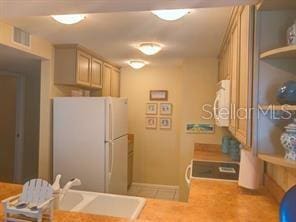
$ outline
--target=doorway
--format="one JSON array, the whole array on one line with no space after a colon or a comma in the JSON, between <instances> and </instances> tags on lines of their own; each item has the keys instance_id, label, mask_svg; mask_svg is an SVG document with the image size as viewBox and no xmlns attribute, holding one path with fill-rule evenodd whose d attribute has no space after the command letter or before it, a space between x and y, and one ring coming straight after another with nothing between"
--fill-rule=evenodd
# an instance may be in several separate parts
<instances>
[{"instance_id":1,"label":"doorway","mask_svg":"<svg viewBox=\"0 0 296 222\"><path fill-rule=\"evenodd\" d=\"M17 79L12 76L4 76L0 75L0 120L1 118L0 125L0 147L2 147L0 150L0 181L9 182L14 181L15 157L14 159L15 151L15 143L16 121L16 101L17 95L16 91L17 87Z\"/></svg>"},{"instance_id":2,"label":"doorway","mask_svg":"<svg viewBox=\"0 0 296 222\"><path fill-rule=\"evenodd\" d=\"M38 177L39 138L40 106L40 82L41 62L40 58L10 47L0 45L0 181L21 184L31 179Z\"/></svg>"}]
</instances>

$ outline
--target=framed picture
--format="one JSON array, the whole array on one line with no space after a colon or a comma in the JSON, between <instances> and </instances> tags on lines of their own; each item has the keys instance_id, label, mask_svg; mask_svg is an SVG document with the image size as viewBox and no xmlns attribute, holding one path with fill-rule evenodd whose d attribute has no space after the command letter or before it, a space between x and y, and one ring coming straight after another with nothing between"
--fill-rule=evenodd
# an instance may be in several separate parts
<instances>
[{"instance_id":1,"label":"framed picture","mask_svg":"<svg viewBox=\"0 0 296 222\"><path fill-rule=\"evenodd\" d=\"M156 115L158 112L158 104L156 103L147 103L146 106L146 114L151 115Z\"/></svg>"},{"instance_id":2,"label":"framed picture","mask_svg":"<svg viewBox=\"0 0 296 222\"><path fill-rule=\"evenodd\" d=\"M146 117L146 128L149 129L156 129L157 127L157 118L155 117Z\"/></svg>"},{"instance_id":3,"label":"framed picture","mask_svg":"<svg viewBox=\"0 0 296 222\"><path fill-rule=\"evenodd\" d=\"M170 103L160 103L160 115L172 115L172 104Z\"/></svg>"},{"instance_id":4,"label":"framed picture","mask_svg":"<svg viewBox=\"0 0 296 222\"><path fill-rule=\"evenodd\" d=\"M167 101L168 99L168 91L166 90L151 90L150 93L150 100L153 101L153 100L158 101Z\"/></svg>"},{"instance_id":5,"label":"framed picture","mask_svg":"<svg viewBox=\"0 0 296 222\"><path fill-rule=\"evenodd\" d=\"M172 127L172 120L171 118L161 117L160 120L160 124L159 122L160 126L160 129L171 129Z\"/></svg>"},{"instance_id":6,"label":"framed picture","mask_svg":"<svg viewBox=\"0 0 296 222\"><path fill-rule=\"evenodd\" d=\"M215 126L213 125L215 124L191 124L191 123L186 125L186 133L193 134L209 134L214 133Z\"/></svg>"}]
</instances>

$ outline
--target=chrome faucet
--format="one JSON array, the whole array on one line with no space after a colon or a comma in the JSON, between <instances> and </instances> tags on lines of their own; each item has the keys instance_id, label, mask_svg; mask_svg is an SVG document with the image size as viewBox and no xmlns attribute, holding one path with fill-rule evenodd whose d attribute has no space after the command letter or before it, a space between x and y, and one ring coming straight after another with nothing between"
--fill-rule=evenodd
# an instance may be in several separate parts
<instances>
[{"instance_id":1,"label":"chrome faucet","mask_svg":"<svg viewBox=\"0 0 296 222\"><path fill-rule=\"evenodd\" d=\"M57 175L53 184L52 187L54 191L53 194L55 198L54 204L54 208L57 209L59 208L59 205L61 201L62 201L65 195L71 188L75 186L79 186L82 184L80 179L76 178L71 179L70 181L66 183L66 184L62 189L60 185L60 180L62 176L60 174L58 175Z\"/></svg>"}]
</instances>

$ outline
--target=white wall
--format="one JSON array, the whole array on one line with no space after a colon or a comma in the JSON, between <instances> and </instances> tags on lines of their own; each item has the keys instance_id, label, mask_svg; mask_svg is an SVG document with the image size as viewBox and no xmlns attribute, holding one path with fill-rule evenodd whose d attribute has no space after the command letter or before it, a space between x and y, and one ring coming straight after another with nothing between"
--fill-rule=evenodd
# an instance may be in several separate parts
<instances>
[{"instance_id":1,"label":"white wall","mask_svg":"<svg viewBox=\"0 0 296 222\"><path fill-rule=\"evenodd\" d=\"M142 183L164 184L177 185L178 183L178 163L179 141L178 137L179 123L179 102L181 71L180 67L164 67L154 68L147 67L147 68L136 71L130 68L123 68L121 78L121 96L129 98L129 133L135 134L134 155L134 181ZM151 129L147 130L145 127L145 117L146 103L149 102L149 90L159 90L157 89L169 90L169 102L173 104L172 126L172 130L160 130L159 128L156 130Z\"/></svg>"},{"instance_id":2,"label":"white wall","mask_svg":"<svg viewBox=\"0 0 296 222\"><path fill-rule=\"evenodd\" d=\"M218 144L221 142L222 130L217 128L214 134L185 134L185 127L187 123L209 123L212 121L205 121L201 119L202 111L202 105L206 103L213 104L216 90L216 84L218 80L218 61L214 58L198 58L186 60L181 66L146 67L140 70L134 70L128 67L122 69L121 84L121 96L126 96L129 100L129 133L135 133L134 182L141 182L157 184L179 185L181 189L180 195L182 200L186 200L188 190L185 184L184 177L184 172L187 165L193 157L194 143L200 142L201 143ZM169 102L173 104L173 127L171 131L153 130L149 130L145 129L145 107L147 102L149 102L149 90L169 90Z\"/></svg>"},{"instance_id":3,"label":"white wall","mask_svg":"<svg viewBox=\"0 0 296 222\"><path fill-rule=\"evenodd\" d=\"M185 61L182 67L181 93L180 114L180 135L179 133L180 142L179 146L180 150L179 156L180 160L179 169L179 176L180 196L181 200L186 200L189 191L187 185L184 180L184 175L186 167L190 162L193 156L194 146L195 143L220 144L222 139L223 132L221 128L216 127L214 134L185 134L185 127L187 123L214 123L214 121L205 120L201 119L203 114L202 109L203 104L213 104L214 102L216 91L216 85L218 81L218 60L214 58L200 58L198 59L189 59Z\"/></svg>"}]
</instances>

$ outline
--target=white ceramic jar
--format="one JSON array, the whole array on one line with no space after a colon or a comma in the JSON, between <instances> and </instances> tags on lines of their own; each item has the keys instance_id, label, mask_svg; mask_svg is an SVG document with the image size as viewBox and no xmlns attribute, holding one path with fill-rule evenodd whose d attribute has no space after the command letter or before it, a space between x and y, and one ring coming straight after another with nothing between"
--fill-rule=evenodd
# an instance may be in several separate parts
<instances>
[{"instance_id":1,"label":"white ceramic jar","mask_svg":"<svg viewBox=\"0 0 296 222\"><path fill-rule=\"evenodd\" d=\"M295 118L292 123L291 123L285 127L285 131L282 134L280 140L281 138L281 143L285 149L285 159L290 160L296 160L296 118Z\"/></svg>"}]
</instances>

